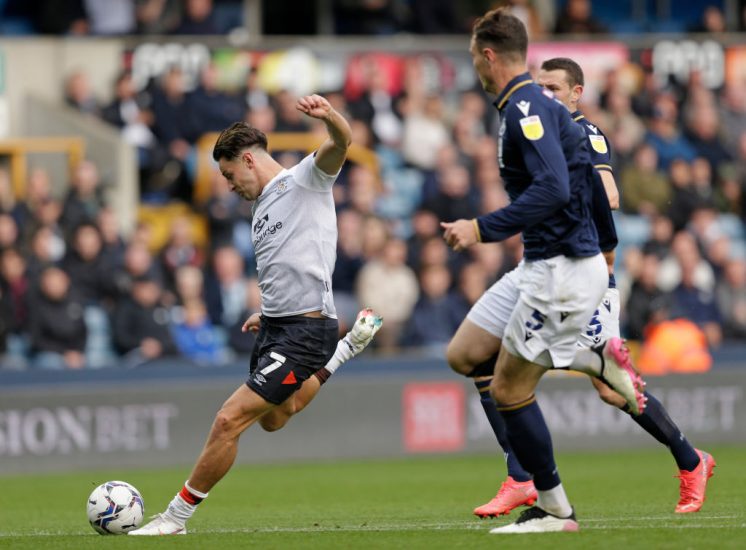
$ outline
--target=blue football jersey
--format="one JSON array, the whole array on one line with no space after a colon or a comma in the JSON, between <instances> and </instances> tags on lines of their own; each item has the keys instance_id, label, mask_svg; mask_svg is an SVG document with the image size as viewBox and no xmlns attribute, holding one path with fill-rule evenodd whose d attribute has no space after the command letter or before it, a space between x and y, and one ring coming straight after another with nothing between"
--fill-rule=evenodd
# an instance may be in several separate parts
<instances>
[{"instance_id":1,"label":"blue football jersey","mask_svg":"<svg viewBox=\"0 0 746 550\"><path fill-rule=\"evenodd\" d=\"M495 103L500 115L500 127L498 139L498 157L502 179L512 204L477 218L480 239L485 242L501 241L521 231L524 244L524 255L527 260L545 259L559 255L570 257L588 257L600 253L597 231L592 219L592 206L594 171L591 162L587 137L580 127L573 122L567 109L548 92L532 82L530 74L524 73L511 81L501 93Z\"/></svg>"},{"instance_id":2,"label":"blue football jersey","mask_svg":"<svg viewBox=\"0 0 746 550\"><path fill-rule=\"evenodd\" d=\"M608 199L600 174L596 173L594 178L593 199L593 220L597 230L601 250L605 252L615 249L619 245L611 208ZM570 116L584 131L588 139L592 164L597 172L604 171L613 172L610 160L610 147L607 139L600 129L588 121L581 112L577 111Z\"/></svg>"}]
</instances>

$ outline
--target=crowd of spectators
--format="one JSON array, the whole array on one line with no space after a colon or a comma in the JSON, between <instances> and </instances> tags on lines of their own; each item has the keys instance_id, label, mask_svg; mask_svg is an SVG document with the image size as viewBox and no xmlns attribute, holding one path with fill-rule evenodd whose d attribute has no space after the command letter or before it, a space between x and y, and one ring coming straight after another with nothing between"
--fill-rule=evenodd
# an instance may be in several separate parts
<instances>
[{"instance_id":1,"label":"crowd of spectators","mask_svg":"<svg viewBox=\"0 0 746 550\"><path fill-rule=\"evenodd\" d=\"M227 32L241 24L242 0L33 0L0 0L0 26L4 34L37 34L83 36L108 36L138 34L211 35Z\"/></svg>"},{"instance_id":2,"label":"crowd of spectators","mask_svg":"<svg viewBox=\"0 0 746 550\"><path fill-rule=\"evenodd\" d=\"M76 168L64 193L56 196L44 169L31 170L24 200L14 199L7 173L0 173L0 335L5 367L58 368L100 367L113 364L136 366L163 356L179 356L206 366L224 364L251 350L253 335L240 332L242 322L261 307L250 237L250 205L233 194L215 169L207 202L191 205L206 221L208 238L200 245L193 225L184 217L173 218L167 243L154 250L151 228L142 222L126 239L120 234L114 210L104 200L97 166L85 161ZM500 244L481 244L460 255L449 250L440 236L439 221L470 217L505 206L507 199L499 180L494 111L479 89L447 97L427 92L418 57L407 63L402 94L391 95L372 71L358 96L332 90L325 95L352 123L354 142L374 150L380 162L380 175L359 164L347 163L334 188L340 235L333 285L343 331L347 329L361 305L373 307L387 320L375 343L381 352L413 347L439 354L469 309L489 285L520 262L522 246L518 236ZM650 326L669 318L685 317L697 325L712 347L727 339L746 339L746 193L746 94L741 86L728 85L721 91L707 90L694 72L687 86L649 85L634 96L611 71L598 101L581 105L588 118L607 132L622 199L617 218L621 241L616 269L622 296L624 336L642 340ZM207 66L197 91L186 94L178 69L169 70L161 79L157 96L146 99L133 93L127 73L118 78L111 104L101 105L86 92L85 73L76 73L67 80L66 100L77 108L122 128L124 139L149 137L141 142L141 160L158 156L179 164L186 190L191 186L187 159L199 133L218 129L241 117L265 131L324 131L323 124L296 113L291 92L265 93L250 73L243 93L232 95L214 88L214 68ZM189 195L145 182L145 197L161 194L190 202ZM289 151L277 156L287 166L297 163L303 153ZM146 172L153 180L167 181L161 166ZM205 125L189 127L202 116Z\"/></svg>"},{"instance_id":3,"label":"crowd of spectators","mask_svg":"<svg viewBox=\"0 0 746 550\"><path fill-rule=\"evenodd\" d=\"M77 167L64 190L56 194L44 169L31 169L23 199L15 198L7 172L0 170L0 363L5 368L95 368L113 365L140 366L160 357L177 357L207 366L226 364L251 351L254 336L240 332L243 321L261 306L250 232L250 205L236 196L216 169L212 174L210 198L199 204L192 199L196 140L241 118L265 132L324 132L323 124L299 114L291 91L268 92L261 87L255 71L249 70L240 94L219 89L214 66L203 67L196 90L188 91L180 69L173 67L139 93L127 71L118 76L108 102L94 96L83 70L68 75L63 98L70 107L114 125L139 152L142 200L147 203L185 202L204 218L208 237L201 240L189 217L174 217L166 244L155 246L152 228L143 222L128 236L121 235L114 208L105 201L99 169L87 160ZM342 332L347 330L361 306L371 306L386 319L374 346L388 353L411 347L439 354L473 304L494 281L517 265L523 254L519 236L498 244L481 244L457 255L442 240L439 222L472 217L507 205L497 162L495 111L480 89L445 95L430 91L418 56L407 61L401 93L392 94L376 70L369 70L360 92L324 91L327 98L351 122L354 142L376 152L381 172L351 162L345 165L333 190L338 212L339 242L333 284ZM746 337L746 86L735 81L710 91L695 70L686 85L660 82L648 74L636 89L611 69L598 96L581 104L582 111L608 135L621 199L617 277L622 296L622 324L625 337L643 340L651 327L667 319L686 318L695 323L711 346ZM285 150L276 157L285 167L297 163L303 153ZM531 3L514 1L529 19Z\"/></svg>"},{"instance_id":4,"label":"crowd of spectators","mask_svg":"<svg viewBox=\"0 0 746 550\"><path fill-rule=\"evenodd\" d=\"M689 0L684 8L671 9L671 0L653 0L641 8L630 2L592 2L588 0L402 0L331 0L327 2L273 2L265 0L249 0L249 4L259 3L259 10L248 9L249 13L261 14L261 26L264 34L293 35L310 35L328 32L340 35L388 35L404 33L425 34L452 34L468 32L475 18L489 9L499 6L509 6L526 25L531 39L539 39L549 34L581 34L665 32L716 32L746 30L746 2L740 0L736 7L741 17L726 17L724 10L727 3L720 0ZM0 0L0 34L44 34L78 36L153 35L196 35L225 34L238 28L253 26L245 19L244 0L33 0ZM295 16L287 17L291 4Z\"/></svg>"}]
</instances>

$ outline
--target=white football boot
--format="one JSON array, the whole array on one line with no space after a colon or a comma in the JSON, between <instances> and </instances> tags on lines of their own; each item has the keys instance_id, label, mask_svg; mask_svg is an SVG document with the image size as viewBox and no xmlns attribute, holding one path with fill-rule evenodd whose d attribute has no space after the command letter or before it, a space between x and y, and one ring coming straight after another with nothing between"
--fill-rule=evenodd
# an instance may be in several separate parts
<instances>
[{"instance_id":1,"label":"white football boot","mask_svg":"<svg viewBox=\"0 0 746 550\"><path fill-rule=\"evenodd\" d=\"M603 364L600 379L625 398L632 414L639 415L643 413L648 399L644 394L646 384L640 375L635 369L629 356L629 351L620 338L611 338L604 344L602 354Z\"/></svg>"},{"instance_id":2,"label":"white football boot","mask_svg":"<svg viewBox=\"0 0 746 550\"><path fill-rule=\"evenodd\" d=\"M363 351L370 343L382 325L383 318L379 316L370 308L365 308L358 313L356 320L351 330L347 333L343 339L349 346L354 355L356 355Z\"/></svg>"},{"instance_id":3,"label":"white football boot","mask_svg":"<svg viewBox=\"0 0 746 550\"><path fill-rule=\"evenodd\" d=\"M164 514L157 514L145 525L135 530L129 531L127 535L142 536L175 535L184 535L187 533L185 525L179 523Z\"/></svg>"},{"instance_id":4,"label":"white football boot","mask_svg":"<svg viewBox=\"0 0 746 550\"><path fill-rule=\"evenodd\" d=\"M518 519L513 523L490 530L489 534L517 534L551 532L574 532L579 530L579 526L576 520L574 512L567 518L561 518L547 512L537 506L534 506L522 512Z\"/></svg>"}]
</instances>

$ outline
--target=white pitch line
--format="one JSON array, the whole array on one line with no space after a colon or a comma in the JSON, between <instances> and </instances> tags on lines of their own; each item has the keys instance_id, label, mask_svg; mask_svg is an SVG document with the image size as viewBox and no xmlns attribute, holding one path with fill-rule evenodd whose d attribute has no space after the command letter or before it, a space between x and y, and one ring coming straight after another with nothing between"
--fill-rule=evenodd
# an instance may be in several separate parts
<instances>
[{"instance_id":1,"label":"white pitch line","mask_svg":"<svg viewBox=\"0 0 746 550\"><path fill-rule=\"evenodd\" d=\"M216 534L241 533L246 534L299 533L380 532L401 532L434 530L482 530L486 531L500 525L486 520L478 522L447 522L413 525L392 524L327 527L267 527L232 529L211 529L190 531L194 534ZM580 519L581 530L630 530L629 522L645 522L665 520L669 522L675 518L664 516L649 516L647 517L609 518L600 518ZM675 523L647 525L643 524L634 525L633 529L669 529L678 530L682 529L733 528L746 529L746 523L736 524L730 524L721 522L713 523L691 522L690 518L682 518ZM74 536L93 534L86 532L47 532L34 533L0 533L0 537ZM740 516L699 516L696 520L718 520L735 519ZM597 525L584 526L584 522L597 523ZM607 524L624 522L623 526Z\"/></svg>"}]
</instances>

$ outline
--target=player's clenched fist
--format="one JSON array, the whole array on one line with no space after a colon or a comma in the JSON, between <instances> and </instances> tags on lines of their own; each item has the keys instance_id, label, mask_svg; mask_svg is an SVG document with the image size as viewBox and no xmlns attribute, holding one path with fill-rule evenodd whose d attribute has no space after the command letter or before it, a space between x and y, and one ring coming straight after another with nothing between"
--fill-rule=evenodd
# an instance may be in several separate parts
<instances>
[{"instance_id":1,"label":"player's clenched fist","mask_svg":"<svg viewBox=\"0 0 746 550\"><path fill-rule=\"evenodd\" d=\"M454 222L441 222L441 226L444 230L444 238L447 244L456 251L461 251L478 242L479 239L475 220L466 220L462 219Z\"/></svg>"},{"instance_id":2,"label":"player's clenched fist","mask_svg":"<svg viewBox=\"0 0 746 550\"><path fill-rule=\"evenodd\" d=\"M297 109L311 117L319 119L323 119L329 116L333 109L328 101L320 95L314 94L315 95L306 96L299 98L296 104Z\"/></svg>"},{"instance_id":3,"label":"player's clenched fist","mask_svg":"<svg viewBox=\"0 0 746 550\"><path fill-rule=\"evenodd\" d=\"M261 318L259 313L254 313L248 318L242 326L242 332L258 332L261 324Z\"/></svg>"}]
</instances>

